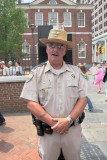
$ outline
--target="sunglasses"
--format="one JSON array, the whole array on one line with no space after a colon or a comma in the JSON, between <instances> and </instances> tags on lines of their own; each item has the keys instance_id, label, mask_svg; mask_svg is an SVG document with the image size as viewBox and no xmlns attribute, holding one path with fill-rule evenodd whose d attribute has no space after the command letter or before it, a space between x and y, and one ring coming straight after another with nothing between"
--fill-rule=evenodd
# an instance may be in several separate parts
<instances>
[{"instance_id":1,"label":"sunglasses","mask_svg":"<svg viewBox=\"0 0 107 160\"><path fill-rule=\"evenodd\" d=\"M67 46L65 45L60 44L56 45L55 43L49 43L46 45L50 48L54 48L57 47L59 49L63 49Z\"/></svg>"}]
</instances>

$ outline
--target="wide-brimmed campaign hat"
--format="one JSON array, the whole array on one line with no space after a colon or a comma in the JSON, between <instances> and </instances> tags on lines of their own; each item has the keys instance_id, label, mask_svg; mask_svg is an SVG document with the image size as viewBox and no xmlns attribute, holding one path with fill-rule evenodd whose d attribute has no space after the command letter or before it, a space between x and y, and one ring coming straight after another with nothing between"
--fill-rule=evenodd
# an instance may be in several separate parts
<instances>
[{"instance_id":1,"label":"wide-brimmed campaign hat","mask_svg":"<svg viewBox=\"0 0 107 160\"><path fill-rule=\"evenodd\" d=\"M71 48L72 46L72 42L71 41L67 41L67 32L65 30L59 29L61 30L51 29L49 34L48 39L39 39L42 43L46 45L48 43L58 43L62 44L67 45L68 48Z\"/></svg>"}]
</instances>

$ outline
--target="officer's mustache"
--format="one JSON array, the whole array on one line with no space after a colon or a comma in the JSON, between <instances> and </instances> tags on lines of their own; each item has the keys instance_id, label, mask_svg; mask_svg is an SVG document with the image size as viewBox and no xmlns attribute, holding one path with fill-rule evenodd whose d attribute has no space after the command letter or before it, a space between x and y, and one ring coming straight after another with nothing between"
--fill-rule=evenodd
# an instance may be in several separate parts
<instances>
[{"instance_id":1,"label":"officer's mustache","mask_svg":"<svg viewBox=\"0 0 107 160\"><path fill-rule=\"evenodd\" d=\"M52 52L52 55L57 56L59 56L59 53L57 52Z\"/></svg>"}]
</instances>

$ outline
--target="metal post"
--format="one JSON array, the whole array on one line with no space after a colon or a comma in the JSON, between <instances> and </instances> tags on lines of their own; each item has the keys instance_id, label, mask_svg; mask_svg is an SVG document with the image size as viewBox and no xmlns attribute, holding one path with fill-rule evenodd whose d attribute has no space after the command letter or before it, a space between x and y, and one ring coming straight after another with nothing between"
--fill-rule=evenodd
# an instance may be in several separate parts
<instances>
[{"instance_id":1,"label":"metal post","mask_svg":"<svg viewBox=\"0 0 107 160\"><path fill-rule=\"evenodd\" d=\"M35 53L34 40L34 30L36 26L33 24L31 24L30 27L32 31L32 53L33 59L32 64L33 68L35 66L36 56L35 58Z\"/></svg>"}]
</instances>

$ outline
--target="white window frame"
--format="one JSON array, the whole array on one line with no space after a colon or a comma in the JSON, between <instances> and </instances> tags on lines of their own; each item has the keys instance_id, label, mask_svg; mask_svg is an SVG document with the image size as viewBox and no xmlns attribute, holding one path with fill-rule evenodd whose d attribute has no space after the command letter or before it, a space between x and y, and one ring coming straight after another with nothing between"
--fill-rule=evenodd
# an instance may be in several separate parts
<instances>
[{"instance_id":1,"label":"white window frame","mask_svg":"<svg viewBox=\"0 0 107 160\"><path fill-rule=\"evenodd\" d=\"M30 57L30 44L29 43L25 41L22 45L22 53L26 53L26 57L22 59L25 60L30 60L31 58ZM27 45L29 48L28 49L28 53L26 47ZM25 48L24 49L24 47L25 47Z\"/></svg>"},{"instance_id":2,"label":"white window frame","mask_svg":"<svg viewBox=\"0 0 107 160\"><path fill-rule=\"evenodd\" d=\"M28 29L29 27L29 22L28 17L28 13L25 13L25 17L27 18L27 22L26 25Z\"/></svg>"},{"instance_id":3,"label":"white window frame","mask_svg":"<svg viewBox=\"0 0 107 160\"><path fill-rule=\"evenodd\" d=\"M72 23L71 12L64 12L64 27L72 27ZM66 24L68 23L68 25ZM67 20L67 23L66 22Z\"/></svg>"},{"instance_id":4,"label":"white window frame","mask_svg":"<svg viewBox=\"0 0 107 160\"><path fill-rule=\"evenodd\" d=\"M78 27L85 27L85 13L81 12L79 12L78 15ZM84 19L81 18L80 20L80 14L84 14ZM79 25L82 23L83 23L83 25Z\"/></svg>"},{"instance_id":5,"label":"white window frame","mask_svg":"<svg viewBox=\"0 0 107 160\"><path fill-rule=\"evenodd\" d=\"M82 39L79 43L78 45L77 43L78 47L78 58L86 58L86 44ZM82 54L79 52L85 52L84 55L84 56L79 55ZM84 46L82 47L79 45L84 44ZM80 49L80 47L81 47L81 48Z\"/></svg>"},{"instance_id":6,"label":"white window frame","mask_svg":"<svg viewBox=\"0 0 107 160\"><path fill-rule=\"evenodd\" d=\"M50 12L48 13L49 21L49 25L53 25L55 27L59 26L58 25L58 12ZM56 25L55 25L54 21L54 17L52 20L51 16L54 14L56 14ZM53 20L53 23L50 22Z\"/></svg>"},{"instance_id":7,"label":"white window frame","mask_svg":"<svg viewBox=\"0 0 107 160\"><path fill-rule=\"evenodd\" d=\"M38 26L43 25L43 12L36 12L35 15L35 25ZM38 15L40 16L41 13L41 17L37 17L39 16ZM42 23L39 23L40 22Z\"/></svg>"}]
</instances>

